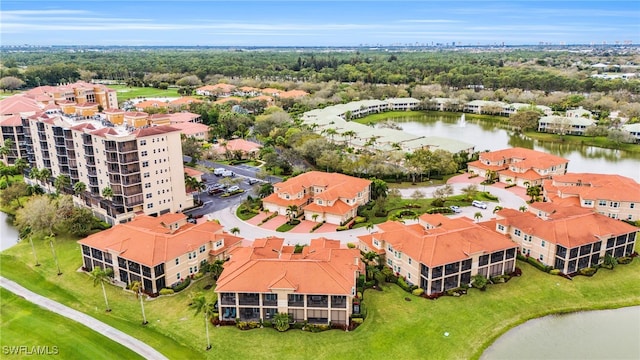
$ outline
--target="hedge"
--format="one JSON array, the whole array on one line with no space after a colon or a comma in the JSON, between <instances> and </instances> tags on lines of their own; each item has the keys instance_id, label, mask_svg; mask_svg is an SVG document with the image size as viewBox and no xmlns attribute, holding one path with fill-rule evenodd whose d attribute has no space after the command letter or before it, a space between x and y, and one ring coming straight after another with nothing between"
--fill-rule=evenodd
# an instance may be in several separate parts
<instances>
[{"instance_id":1,"label":"hedge","mask_svg":"<svg viewBox=\"0 0 640 360\"><path fill-rule=\"evenodd\" d=\"M172 288L174 291L175 292L179 292L189 286L189 285L191 281L190 277L187 277L185 280L180 283L179 283L176 285L172 286Z\"/></svg>"},{"instance_id":2,"label":"hedge","mask_svg":"<svg viewBox=\"0 0 640 360\"><path fill-rule=\"evenodd\" d=\"M175 293L173 289L168 288L164 288L159 291L160 296L161 295L170 295Z\"/></svg>"}]
</instances>

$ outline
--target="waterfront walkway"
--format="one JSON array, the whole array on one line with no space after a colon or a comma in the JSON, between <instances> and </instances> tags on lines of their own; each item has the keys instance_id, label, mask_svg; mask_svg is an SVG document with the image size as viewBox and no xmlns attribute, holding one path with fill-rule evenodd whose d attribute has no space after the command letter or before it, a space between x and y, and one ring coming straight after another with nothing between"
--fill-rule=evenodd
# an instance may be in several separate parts
<instances>
[{"instance_id":1,"label":"waterfront walkway","mask_svg":"<svg viewBox=\"0 0 640 360\"><path fill-rule=\"evenodd\" d=\"M68 307L51 299L46 298L31 291L10 280L0 276L0 287L1 287L45 309L80 323L137 353L147 359L167 359L166 357L145 343L90 316Z\"/></svg>"}]
</instances>

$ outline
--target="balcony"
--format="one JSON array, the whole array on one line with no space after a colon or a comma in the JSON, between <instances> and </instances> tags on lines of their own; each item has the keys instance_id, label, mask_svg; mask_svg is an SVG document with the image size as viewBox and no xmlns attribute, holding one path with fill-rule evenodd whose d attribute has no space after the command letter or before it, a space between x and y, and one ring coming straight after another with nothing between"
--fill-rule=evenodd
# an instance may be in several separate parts
<instances>
[{"instance_id":1,"label":"balcony","mask_svg":"<svg viewBox=\"0 0 640 360\"><path fill-rule=\"evenodd\" d=\"M121 171L120 169L121 174L131 174L138 173L140 172L139 165L137 164L130 164L132 165L121 166Z\"/></svg>"},{"instance_id":2,"label":"balcony","mask_svg":"<svg viewBox=\"0 0 640 360\"><path fill-rule=\"evenodd\" d=\"M139 184L141 183L141 178L139 174L137 175L122 176L122 184L126 186L129 186Z\"/></svg>"},{"instance_id":3,"label":"balcony","mask_svg":"<svg viewBox=\"0 0 640 360\"><path fill-rule=\"evenodd\" d=\"M220 299L221 306L222 305L236 305L236 297L234 293L222 293Z\"/></svg>"},{"instance_id":4,"label":"balcony","mask_svg":"<svg viewBox=\"0 0 640 360\"><path fill-rule=\"evenodd\" d=\"M263 304L263 306L277 306L277 295L275 294L263 294L263 300L262 298Z\"/></svg>"},{"instance_id":5,"label":"balcony","mask_svg":"<svg viewBox=\"0 0 640 360\"><path fill-rule=\"evenodd\" d=\"M259 322L260 320L260 309L258 308L241 308L239 313L240 321L248 321Z\"/></svg>"},{"instance_id":6,"label":"balcony","mask_svg":"<svg viewBox=\"0 0 640 360\"><path fill-rule=\"evenodd\" d=\"M327 308L328 306L328 296L324 295L308 295L307 298L307 307Z\"/></svg>"},{"instance_id":7,"label":"balcony","mask_svg":"<svg viewBox=\"0 0 640 360\"><path fill-rule=\"evenodd\" d=\"M89 156L93 156L94 154L94 150L92 145L86 145L85 143L84 148L85 154Z\"/></svg>"},{"instance_id":8,"label":"balcony","mask_svg":"<svg viewBox=\"0 0 640 360\"><path fill-rule=\"evenodd\" d=\"M347 301L346 300L346 296L332 296L331 299L331 307L334 308L346 308Z\"/></svg>"},{"instance_id":9,"label":"balcony","mask_svg":"<svg viewBox=\"0 0 640 360\"><path fill-rule=\"evenodd\" d=\"M259 299L260 297L258 293L240 293L239 296L239 305L259 305Z\"/></svg>"},{"instance_id":10,"label":"balcony","mask_svg":"<svg viewBox=\"0 0 640 360\"><path fill-rule=\"evenodd\" d=\"M142 194L142 186L140 185L132 185L134 186L124 187L123 188L123 194L126 196L133 196L137 195Z\"/></svg>"},{"instance_id":11,"label":"balcony","mask_svg":"<svg viewBox=\"0 0 640 360\"><path fill-rule=\"evenodd\" d=\"M123 164L138 162L139 158L137 153L131 153L127 154L121 154L119 157L120 163Z\"/></svg>"},{"instance_id":12,"label":"balcony","mask_svg":"<svg viewBox=\"0 0 640 360\"><path fill-rule=\"evenodd\" d=\"M128 141L130 142L118 143L118 152L122 153L133 152L137 152L137 146L135 141Z\"/></svg>"},{"instance_id":13,"label":"balcony","mask_svg":"<svg viewBox=\"0 0 640 360\"><path fill-rule=\"evenodd\" d=\"M144 200L142 195L136 195L138 196L129 197L125 198L125 206L129 208L132 208L139 205L143 204Z\"/></svg>"},{"instance_id":14,"label":"balcony","mask_svg":"<svg viewBox=\"0 0 640 360\"><path fill-rule=\"evenodd\" d=\"M302 295L289 295L288 300L288 306L291 307L304 307L304 296Z\"/></svg>"},{"instance_id":15,"label":"balcony","mask_svg":"<svg viewBox=\"0 0 640 360\"><path fill-rule=\"evenodd\" d=\"M86 165L89 166L95 166L96 164L94 156L85 156Z\"/></svg>"},{"instance_id":16,"label":"balcony","mask_svg":"<svg viewBox=\"0 0 640 360\"><path fill-rule=\"evenodd\" d=\"M232 307L223 307L220 313L222 317L222 320L227 321L235 321L236 317L236 309L235 307L231 308Z\"/></svg>"}]
</instances>

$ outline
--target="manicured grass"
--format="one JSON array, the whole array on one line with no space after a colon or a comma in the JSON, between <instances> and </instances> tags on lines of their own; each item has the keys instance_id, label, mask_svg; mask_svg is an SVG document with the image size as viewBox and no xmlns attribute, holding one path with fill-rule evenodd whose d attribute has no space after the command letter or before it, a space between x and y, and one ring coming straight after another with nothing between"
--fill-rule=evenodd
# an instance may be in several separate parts
<instances>
[{"instance_id":1,"label":"manicured grass","mask_svg":"<svg viewBox=\"0 0 640 360\"><path fill-rule=\"evenodd\" d=\"M43 309L4 289L0 289L0 295L2 306L0 310L0 323L2 336L0 336L0 347L27 346L30 351L33 346L49 346L48 351L65 359L133 359L142 358L138 354L100 334L91 330L85 326L49 311Z\"/></svg>"},{"instance_id":2,"label":"manicured grass","mask_svg":"<svg viewBox=\"0 0 640 360\"><path fill-rule=\"evenodd\" d=\"M572 135L567 135L561 136L557 134L534 132L536 131L530 131L525 133L525 135L533 139L549 142L572 144L577 144L587 146L591 146L610 149L622 150L631 153L640 153L640 146L636 144L617 144L607 139L607 137L592 137Z\"/></svg>"},{"instance_id":3,"label":"manicured grass","mask_svg":"<svg viewBox=\"0 0 640 360\"><path fill-rule=\"evenodd\" d=\"M294 228L298 224L292 225L287 222L283 224L276 229L277 232L287 232Z\"/></svg>"},{"instance_id":4,"label":"manicured grass","mask_svg":"<svg viewBox=\"0 0 640 360\"><path fill-rule=\"evenodd\" d=\"M244 221L246 221L258 215L259 214L248 211L247 210L245 207L241 206L239 206L236 211L236 216L240 219Z\"/></svg>"},{"instance_id":5,"label":"manicured grass","mask_svg":"<svg viewBox=\"0 0 640 360\"><path fill-rule=\"evenodd\" d=\"M349 333L335 330L316 334L295 330L279 333L272 329L260 329L241 331L232 326L210 327L213 350L205 352L204 325L201 317L195 317L188 307L190 292L200 290L212 280L204 278L182 292L170 297L161 297L145 303L150 324L142 328L139 305L132 294L113 286L106 287L113 312L105 313L100 287L94 287L86 274L75 272L81 265L80 248L73 240L59 240L57 248L64 275L58 277L49 250L41 240L36 244L42 266L34 267L28 244L19 244L0 254L1 274L32 290L89 314L142 340L172 359L192 358L311 359L342 359L346 358L385 359L391 356L404 359L423 358L438 359L475 358L502 333L528 319L552 313L640 305L640 259L635 259L630 265L619 265L613 271L601 270L592 278L578 277L571 281L539 271L528 264L519 261L518 265L523 271L523 276L504 284L490 286L485 293L471 288L468 294L459 298L449 297L432 300L414 297L393 285L384 285L384 291L367 290L364 295L369 315L363 325ZM204 293L213 300L215 294L210 290ZM443 332L450 332L450 337L444 337ZM29 338L31 333L25 332L24 337Z\"/></svg>"},{"instance_id":6,"label":"manicured grass","mask_svg":"<svg viewBox=\"0 0 640 360\"><path fill-rule=\"evenodd\" d=\"M177 91L177 88L170 88L166 90L163 90L150 87L129 87L125 85L109 85L108 87L113 89L117 91L118 99L120 101L141 97L145 98L168 97L180 97Z\"/></svg>"}]
</instances>

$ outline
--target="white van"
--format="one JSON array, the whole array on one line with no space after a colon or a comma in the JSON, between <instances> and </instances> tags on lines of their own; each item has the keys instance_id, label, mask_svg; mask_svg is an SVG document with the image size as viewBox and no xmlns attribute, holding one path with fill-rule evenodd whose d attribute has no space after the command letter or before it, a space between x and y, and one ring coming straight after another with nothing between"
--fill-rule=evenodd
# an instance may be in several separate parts
<instances>
[{"instance_id":1,"label":"white van","mask_svg":"<svg viewBox=\"0 0 640 360\"><path fill-rule=\"evenodd\" d=\"M218 176L222 176L222 174L227 170L224 168L215 168L213 174L214 172L214 175Z\"/></svg>"},{"instance_id":2,"label":"white van","mask_svg":"<svg viewBox=\"0 0 640 360\"><path fill-rule=\"evenodd\" d=\"M472 206L484 209L487 209L487 205L483 202L475 200L472 202Z\"/></svg>"}]
</instances>

